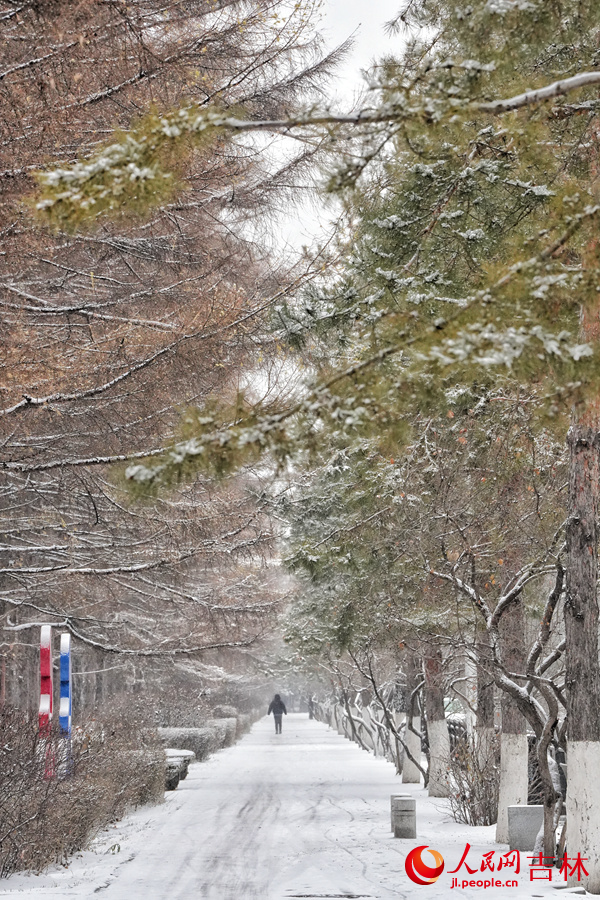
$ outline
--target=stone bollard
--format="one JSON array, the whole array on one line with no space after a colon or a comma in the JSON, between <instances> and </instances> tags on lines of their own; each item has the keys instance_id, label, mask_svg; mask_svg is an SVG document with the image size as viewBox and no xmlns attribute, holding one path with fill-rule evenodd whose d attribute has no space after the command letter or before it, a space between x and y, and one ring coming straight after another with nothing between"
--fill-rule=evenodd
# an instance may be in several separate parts
<instances>
[{"instance_id":1,"label":"stone bollard","mask_svg":"<svg viewBox=\"0 0 600 900\"><path fill-rule=\"evenodd\" d=\"M417 835L416 828L416 800L409 796L398 796L392 797L392 810L393 832L395 838L415 839Z\"/></svg>"},{"instance_id":2,"label":"stone bollard","mask_svg":"<svg viewBox=\"0 0 600 900\"><path fill-rule=\"evenodd\" d=\"M398 794L394 794L390 796L391 830L393 833L394 829L394 825L396 802L400 799L405 799L410 798L411 795L407 793L400 793Z\"/></svg>"},{"instance_id":3,"label":"stone bollard","mask_svg":"<svg viewBox=\"0 0 600 900\"><path fill-rule=\"evenodd\" d=\"M507 809L508 813L508 830L509 846L511 850L528 851L533 850L537 835L543 823L543 805L509 805Z\"/></svg>"}]
</instances>

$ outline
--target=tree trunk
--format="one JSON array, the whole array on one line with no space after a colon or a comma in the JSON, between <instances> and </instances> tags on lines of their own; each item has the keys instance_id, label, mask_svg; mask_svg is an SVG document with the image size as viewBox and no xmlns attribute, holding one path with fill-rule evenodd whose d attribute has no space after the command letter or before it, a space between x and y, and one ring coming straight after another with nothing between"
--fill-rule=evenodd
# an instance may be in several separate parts
<instances>
[{"instance_id":1,"label":"tree trunk","mask_svg":"<svg viewBox=\"0 0 600 900\"><path fill-rule=\"evenodd\" d=\"M564 610L566 643L566 683L568 726L567 757L568 774L567 803L569 857L579 854L588 860L585 865L589 873L579 884L595 895L600 893L600 742L600 673L598 655L597 555L598 551L597 516L599 491L599 457L600 435L596 428L583 424L574 424L569 431L568 442L570 452L569 515L567 526L567 548L566 597Z\"/></svg>"},{"instance_id":2,"label":"tree trunk","mask_svg":"<svg viewBox=\"0 0 600 900\"><path fill-rule=\"evenodd\" d=\"M508 843L508 805L527 805L528 795L528 746L526 721L509 694L503 691L501 697L502 726L500 744L500 778L496 835L496 841L500 843ZM522 599L505 612L500 623L502 643L502 656L505 667L512 673L523 673L525 668L524 630L525 622Z\"/></svg>"},{"instance_id":3,"label":"tree trunk","mask_svg":"<svg viewBox=\"0 0 600 900\"><path fill-rule=\"evenodd\" d=\"M418 657L412 653L407 653L406 660L407 688L407 705L405 742L412 756L419 761L421 757L421 740L419 736L421 727L420 709L418 697L413 695L419 682L420 668L418 664ZM421 773L415 764L405 755L402 776L402 783L420 783Z\"/></svg>"},{"instance_id":4,"label":"tree trunk","mask_svg":"<svg viewBox=\"0 0 600 900\"><path fill-rule=\"evenodd\" d=\"M424 655L424 667L425 681L424 690L430 758L428 792L430 796L441 797L449 796L449 771L450 749L449 733L445 716L444 699L443 659L441 649L427 644Z\"/></svg>"},{"instance_id":5,"label":"tree trunk","mask_svg":"<svg viewBox=\"0 0 600 900\"><path fill-rule=\"evenodd\" d=\"M494 685L492 653L487 633L480 633L477 637L476 647L477 659L477 693L475 738L480 767L484 768L493 764L494 724Z\"/></svg>"},{"instance_id":6,"label":"tree trunk","mask_svg":"<svg viewBox=\"0 0 600 900\"><path fill-rule=\"evenodd\" d=\"M6 700L6 685L7 667L6 662L9 650L5 639L4 646L0 651L0 708L4 707ZM0 626L3 628L5 622L6 610L6 605L4 599L0 597Z\"/></svg>"}]
</instances>

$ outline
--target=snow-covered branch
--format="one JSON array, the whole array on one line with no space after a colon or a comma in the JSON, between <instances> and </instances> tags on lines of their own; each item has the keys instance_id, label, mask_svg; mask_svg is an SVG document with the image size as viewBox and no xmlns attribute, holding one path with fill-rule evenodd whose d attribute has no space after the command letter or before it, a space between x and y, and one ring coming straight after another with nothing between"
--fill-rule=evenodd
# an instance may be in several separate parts
<instances>
[{"instance_id":1,"label":"snow-covered branch","mask_svg":"<svg viewBox=\"0 0 600 900\"><path fill-rule=\"evenodd\" d=\"M68 458L55 460L43 463L28 463L9 461L2 463L2 467L6 470L27 473L33 472L50 471L54 469L84 466L106 465L130 461L143 458L149 458L163 454L167 448L163 447L142 452L77 458Z\"/></svg>"},{"instance_id":2,"label":"snow-covered branch","mask_svg":"<svg viewBox=\"0 0 600 900\"><path fill-rule=\"evenodd\" d=\"M221 110L195 106L188 106L162 116L152 116L135 131L125 135L121 140L106 147L89 160L39 173L38 179L44 193L38 204L40 212L51 217L77 222L83 218L95 217L105 210L118 210L129 204L139 204L143 198L150 205L169 194L172 175L161 168L158 157L162 148L191 138L264 132L273 132L293 136L299 131L303 132L347 126L354 129L373 128L390 128L407 121L436 121L463 111L499 115L542 102L600 82L600 72L589 71L507 98L484 102L452 98L436 102L440 108L434 114L428 100L412 98L409 91L394 94L379 105L344 114L313 110L294 116L277 119L241 119ZM128 83L149 75L144 71L133 76ZM392 136L383 134L380 151ZM367 167L369 160L368 154L358 168ZM108 91L117 91L122 85L118 85ZM85 102L95 102L95 95Z\"/></svg>"},{"instance_id":3,"label":"snow-covered branch","mask_svg":"<svg viewBox=\"0 0 600 900\"><path fill-rule=\"evenodd\" d=\"M565 95L575 90L600 83L600 71L581 72L574 76L554 82L541 88L526 91L510 98L487 102L474 103L476 109L493 114L503 114L527 106L536 105L558 96Z\"/></svg>"}]
</instances>

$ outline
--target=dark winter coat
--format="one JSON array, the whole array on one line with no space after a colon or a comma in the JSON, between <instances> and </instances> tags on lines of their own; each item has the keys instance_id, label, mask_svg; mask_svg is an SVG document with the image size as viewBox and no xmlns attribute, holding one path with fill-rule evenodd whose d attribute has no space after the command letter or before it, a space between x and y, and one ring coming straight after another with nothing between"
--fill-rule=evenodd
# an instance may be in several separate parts
<instances>
[{"instance_id":1,"label":"dark winter coat","mask_svg":"<svg viewBox=\"0 0 600 900\"><path fill-rule=\"evenodd\" d=\"M273 713L274 716L281 716L285 713L287 716L287 711L285 705L281 699L277 696L271 702L268 709L268 714Z\"/></svg>"}]
</instances>

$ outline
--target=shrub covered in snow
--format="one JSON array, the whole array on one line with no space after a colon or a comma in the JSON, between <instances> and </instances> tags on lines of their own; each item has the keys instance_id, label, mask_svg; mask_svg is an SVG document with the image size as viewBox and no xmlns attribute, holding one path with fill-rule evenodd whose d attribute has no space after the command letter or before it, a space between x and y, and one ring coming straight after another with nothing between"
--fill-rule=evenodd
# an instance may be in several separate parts
<instances>
[{"instance_id":1,"label":"shrub covered in snow","mask_svg":"<svg viewBox=\"0 0 600 900\"><path fill-rule=\"evenodd\" d=\"M193 750L198 761L206 759L209 754L218 748L218 733L214 728L207 726L192 728L182 728L164 727L158 729L160 739L165 747Z\"/></svg>"},{"instance_id":2,"label":"shrub covered in snow","mask_svg":"<svg viewBox=\"0 0 600 900\"><path fill-rule=\"evenodd\" d=\"M207 722L208 726L215 728L218 735L219 746L217 749L230 746L235 742L237 733L237 721L236 717L222 718L212 719Z\"/></svg>"},{"instance_id":3,"label":"shrub covered in snow","mask_svg":"<svg viewBox=\"0 0 600 900\"><path fill-rule=\"evenodd\" d=\"M127 809L163 798L166 759L154 733L140 728L135 723L113 720L80 729L74 740L72 774L65 778L61 762L63 743L55 733L45 742L40 741L37 731L37 720L6 706L0 712L0 877L25 869L40 870L53 863L65 861L72 853L85 847L101 828L122 816ZM48 778L44 775L51 757L56 761L57 777Z\"/></svg>"},{"instance_id":4,"label":"shrub covered in snow","mask_svg":"<svg viewBox=\"0 0 600 900\"><path fill-rule=\"evenodd\" d=\"M205 722L205 727L210 729L214 735L213 740L213 745L211 748L211 753L222 748L226 745L227 733L226 720L220 719L210 719Z\"/></svg>"},{"instance_id":5,"label":"shrub covered in snow","mask_svg":"<svg viewBox=\"0 0 600 900\"><path fill-rule=\"evenodd\" d=\"M192 750L196 755L197 760L202 761L210 754L222 748L230 746L235 742L237 735L237 720L233 718L207 719L200 727L179 728L169 727L162 727L157 730L161 741L165 747Z\"/></svg>"},{"instance_id":6,"label":"shrub covered in snow","mask_svg":"<svg viewBox=\"0 0 600 900\"><path fill-rule=\"evenodd\" d=\"M238 714L236 708L230 705L218 705L213 708L212 713L212 717L216 719L225 718L237 718Z\"/></svg>"},{"instance_id":7,"label":"shrub covered in snow","mask_svg":"<svg viewBox=\"0 0 600 900\"><path fill-rule=\"evenodd\" d=\"M253 717L247 714L240 714L237 719L236 739L238 739L243 735L249 731L254 721L256 721L259 717L258 715Z\"/></svg>"}]
</instances>

